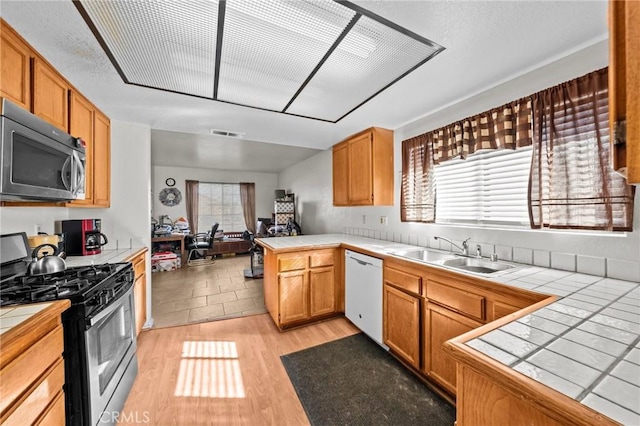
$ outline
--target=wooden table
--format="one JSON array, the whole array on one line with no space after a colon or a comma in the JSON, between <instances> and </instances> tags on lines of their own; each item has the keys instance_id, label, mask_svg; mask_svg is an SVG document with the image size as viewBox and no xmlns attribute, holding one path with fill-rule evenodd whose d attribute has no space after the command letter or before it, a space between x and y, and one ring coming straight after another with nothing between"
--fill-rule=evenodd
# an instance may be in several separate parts
<instances>
[{"instance_id":1,"label":"wooden table","mask_svg":"<svg viewBox=\"0 0 640 426\"><path fill-rule=\"evenodd\" d=\"M185 267L186 263L185 242L184 244L185 235L180 234L171 235L160 237L152 237L152 248L155 243L170 242L180 241L180 246L181 266Z\"/></svg>"}]
</instances>

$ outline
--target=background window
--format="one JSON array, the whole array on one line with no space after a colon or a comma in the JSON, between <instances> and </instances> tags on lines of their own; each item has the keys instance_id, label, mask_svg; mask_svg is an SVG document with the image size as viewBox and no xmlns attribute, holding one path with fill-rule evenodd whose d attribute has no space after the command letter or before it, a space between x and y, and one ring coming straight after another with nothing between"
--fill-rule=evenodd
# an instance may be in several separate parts
<instances>
[{"instance_id":1,"label":"background window","mask_svg":"<svg viewBox=\"0 0 640 426\"><path fill-rule=\"evenodd\" d=\"M240 185L237 183L208 183L200 182L198 186L198 223L197 232L206 232L210 230L214 221L220 224L218 229L227 232L241 232L246 229L241 202L240 193Z\"/></svg>"},{"instance_id":2,"label":"background window","mask_svg":"<svg viewBox=\"0 0 640 426\"><path fill-rule=\"evenodd\" d=\"M480 151L470 156L465 160L457 159L449 160L434 167L437 192L436 213L436 223L458 223L492 225L507 225L529 227L528 198L528 185L532 151L531 146L514 150L502 150Z\"/></svg>"}]
</instances>

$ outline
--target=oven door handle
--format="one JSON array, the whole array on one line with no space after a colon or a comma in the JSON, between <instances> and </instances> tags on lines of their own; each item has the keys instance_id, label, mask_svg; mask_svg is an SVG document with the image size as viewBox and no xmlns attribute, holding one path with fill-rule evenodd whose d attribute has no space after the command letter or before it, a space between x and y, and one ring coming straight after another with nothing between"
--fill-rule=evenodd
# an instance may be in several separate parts
<instances>
[{"instance_id":1,"label":"oven door handle","mask_svg":"<svg viewBox=\"0 0 640 426\"><path fill-rule=\"evenodd\" d=\"M111 300L108 305L105 309L94 316L87 318L89 327L93 327L94 326L120 307L125 301L126 297L130 295L132 291L132 285L128 290L123 293L116 299Z\"/></svg>"}]
</instances>

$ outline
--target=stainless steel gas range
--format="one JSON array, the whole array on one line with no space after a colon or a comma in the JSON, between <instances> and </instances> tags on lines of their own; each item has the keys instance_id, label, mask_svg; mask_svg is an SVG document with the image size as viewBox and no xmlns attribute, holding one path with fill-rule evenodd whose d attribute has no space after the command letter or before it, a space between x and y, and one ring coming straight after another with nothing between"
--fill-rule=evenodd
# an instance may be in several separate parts
<instances>
[{"instance_id":1,"label":"stainless steel gas range","mask_svg":"<svg viewBox=\"0 0 640 426\"><path fill-rule=\"evenodd\" d=\"M135 316L133 294L134 273L130 263L116 263L69 268L53 274L27 275L27 266L30 260L26 233L0 235L1 258L0 277L0 306L41 302L69 298L72 306L62 314L64 337L66 425L105 425L115 423L137 375Z\"/></svg>"}]
</instances>

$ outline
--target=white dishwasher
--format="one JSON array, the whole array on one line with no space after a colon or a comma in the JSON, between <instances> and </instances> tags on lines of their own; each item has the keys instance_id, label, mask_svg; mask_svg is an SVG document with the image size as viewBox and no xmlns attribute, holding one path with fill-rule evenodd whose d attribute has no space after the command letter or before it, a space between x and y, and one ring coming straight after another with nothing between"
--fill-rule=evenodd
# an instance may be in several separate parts
<instances>
[{"instance_id":1,"label":"white dishwasher","mask_svg":"<svg viewBox=\"0 0 640 426\"><path fill-rule=\"evenodd\" d=\"M388 350L388 347L383 344L383 306L383 285L382 260L377 258L348 250L345 250L345 315L349 320L372 339Z\"/></svg>"}]
</instances>

